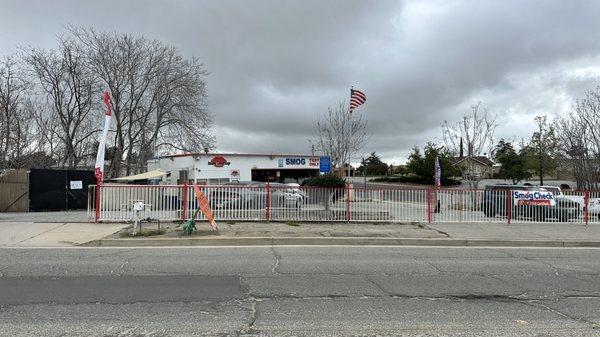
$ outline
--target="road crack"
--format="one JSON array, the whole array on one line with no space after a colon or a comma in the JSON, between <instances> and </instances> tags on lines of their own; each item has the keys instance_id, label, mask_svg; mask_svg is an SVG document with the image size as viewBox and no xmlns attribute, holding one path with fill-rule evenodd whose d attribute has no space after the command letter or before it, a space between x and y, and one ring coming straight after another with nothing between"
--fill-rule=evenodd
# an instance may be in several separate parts
<instances>
[{"instance_id":1,"label":"road crack","mask_svg":"<svg viewBox=\"0 0 600 337\"><path fill-rule=\"evenodd\" d=\"M364 278L377 289L383 293L384 294L388 296L390 296L390 294L385 290L377 283L368 275L364 275Z\"/></svg>"},{"instance_id":2,"label":"road crack","mask_svg":"<svg viewBox=\"0 0 600 337\"><path fill-rule=\"evenodd\" d=\"M520 256L516 256L508 251L502 250L494 250L500 252L511 258L518 259L520 259L540 264L550 268L554 273L557 276L562 276L558 268L552 264L547 262L536 259L532 257Z\"/></svg>"},{"instance_id":3,"label":"road crack","mask_svg":"<svg viewBox=\"0 0 600 337\"><path fill-rule=\"evenodd\" d=\"M251 307L247 308L246 306L242 305L240 306L244 309L249 309L250 314L246 322L243 327L235 331L234 332L233 336L248 335L254 335L258 333L258 331L254 329L254 325L257 319L258 311L257 304L263 299L250 296L242 300L235 301L241 304L244 303L249 303Z\"/></svg>"},{"instance_id":4,"label":"road crack","mask_svg":"<svg viewBox=\"0 0 600 337\"><path fill-rule=\"evenodd\" d=\"M542 303L537 300L530 300L528 301L524 301L526 305L532 306L533 307L542 308L546 310L564 318L572 320L581 323L589 324L595 329L600 326L598 322L591 321L582 317L567 314L557 309L551 307ZM565 298L570 298L569 296Z\"/></svg>"},{"instance_id":5,"label":"road crack","mask_svg":"<svg viewBox=\"0 0 600 337\"><path fill-rule=\"evenodd\" d=\"M271 269L271 273L275 275L279 275L280 274L277 270L277 269L279 266L282 258L280 254L276 251L275 247L271 245L271 250L274 256L275 260L275 262L272 268Z\"/></svg>"}]
</instances>

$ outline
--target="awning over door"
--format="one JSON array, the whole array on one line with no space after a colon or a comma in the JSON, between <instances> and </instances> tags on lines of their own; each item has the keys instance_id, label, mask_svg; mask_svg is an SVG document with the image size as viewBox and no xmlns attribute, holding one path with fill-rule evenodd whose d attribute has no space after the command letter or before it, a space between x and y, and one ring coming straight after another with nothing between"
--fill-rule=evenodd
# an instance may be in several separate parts
<instances>
[{"instance_id":1,"label":"awning over door","mask_svg":"<svg viewBox=\"0 0 600 337\"><path fill-rule=\"evenodd\" d=\"M162 177L168 173L162 170L152 170L154 171L150 171L143 173L122 177L114 178L109 180L120 181L128 181L141 180L145 180Z\"/></svg>"}]
</instances>

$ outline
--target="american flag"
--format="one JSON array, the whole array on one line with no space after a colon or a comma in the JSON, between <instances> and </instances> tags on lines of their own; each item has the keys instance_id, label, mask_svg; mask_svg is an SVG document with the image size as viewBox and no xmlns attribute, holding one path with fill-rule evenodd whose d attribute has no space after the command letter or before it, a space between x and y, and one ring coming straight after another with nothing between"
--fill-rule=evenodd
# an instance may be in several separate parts
<instances>
[{"instance_id":1,"label":"american flag","mask_svg":"<svg viewBox=\"0 0 600 337\"><path fill-rule=\"evenodd\" d=\"M356 90L352 88L351 91L349 112L352 113L354 109L363 104L366 102L366 95L362 92L358 90Z\"/></svg>"},{"instance_id":2,"label":"american flag","mask_svg":"<svg viewBox=\"0 0 600 337\"><path fill-rule=\"evenodd\" d=\"M435 161L435 169L434 167L435 173L434 171L435 186L436 188L440 188L441 184L441 169L439 161L439 156L436 156Z\"/></svg>"}]
</instances>

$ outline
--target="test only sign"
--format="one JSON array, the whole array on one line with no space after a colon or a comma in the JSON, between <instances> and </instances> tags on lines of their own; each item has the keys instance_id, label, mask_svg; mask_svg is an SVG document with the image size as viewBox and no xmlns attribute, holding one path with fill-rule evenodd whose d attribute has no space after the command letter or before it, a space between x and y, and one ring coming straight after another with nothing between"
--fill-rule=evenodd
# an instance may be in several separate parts
<instances>
[{"instance_id":1,"label":"test only sign","mask_svg":"<svg viewBox=\"0 0 600 337\"><path fill-rule=\"evenodd\" d=\"M513 200L515 205L534 205L555 206L556 202L555 198L552 192L546 191L513 191Z\"/></svg>"}]
</instances>

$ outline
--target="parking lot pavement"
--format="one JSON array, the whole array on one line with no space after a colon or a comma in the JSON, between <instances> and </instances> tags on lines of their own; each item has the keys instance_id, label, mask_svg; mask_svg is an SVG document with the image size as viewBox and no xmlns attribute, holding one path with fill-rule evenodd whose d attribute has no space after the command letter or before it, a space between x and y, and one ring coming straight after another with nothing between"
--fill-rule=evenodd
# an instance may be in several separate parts
<instances>
[{"instance_id":1,"label":"parking lot pavement","mask_svg":"<svg viewBox=\"0 0 600 337\"><path fill-rule=\"evenodd\" d=\"M77 222L87 222L87 211L83 210L78 210L74 211L67 211L45 212L12 212L0 213L0 223L7 222L21 222L44 223L54 223Z\"/></svg>"}]
</instances>

